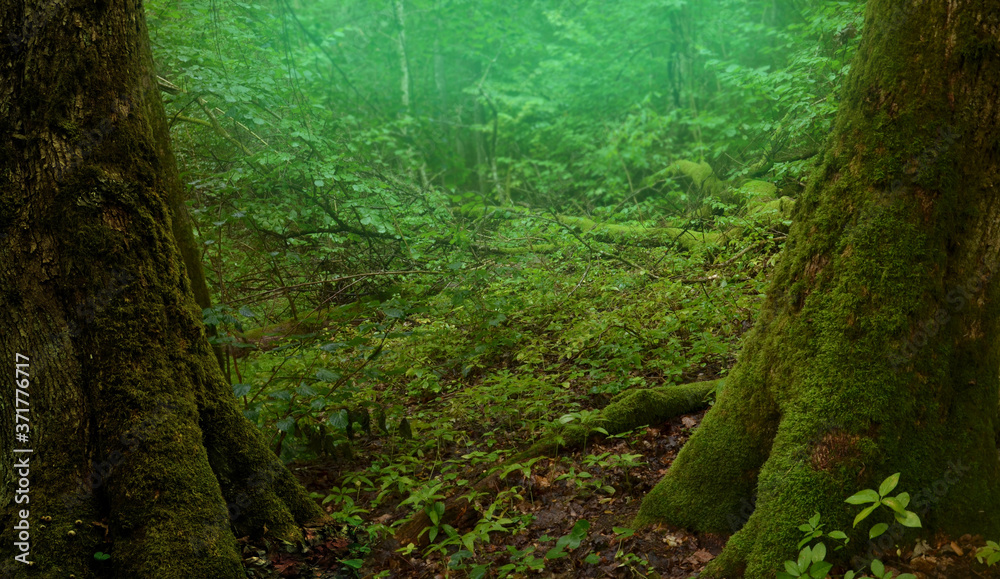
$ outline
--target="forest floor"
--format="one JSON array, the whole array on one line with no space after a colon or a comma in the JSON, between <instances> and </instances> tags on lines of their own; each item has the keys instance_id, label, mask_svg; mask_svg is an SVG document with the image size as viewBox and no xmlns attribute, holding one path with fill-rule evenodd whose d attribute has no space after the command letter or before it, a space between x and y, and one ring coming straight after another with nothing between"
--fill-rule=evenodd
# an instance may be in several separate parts
<instances>
[{"instance_id":1,"label":"forest floor","mask_svg":"<svg viewBox=\"0 0 1000 579\"><path fill-rule=\"evenodd\" d=\"M609 247L601 254L519 255L486 271L457 264L453 280L411 283L389 300L327 308L319 321L273 324L242 335L233 359L234 391L296 475L337 524L308 531L305 545L256 543L242 538L250 578L377 578L686 578L694 576L724 548L727 535L694 533L669 526L631 527L642 498L662 477L704 415L703 410L613 436L600 436L599 412L615 394L626 390L724 378L734 363L741 336L752 327L779 244L767 230L764 241L746 240L721 252L679 253L671 248ZM939 538L927 543L894 546L880 556L888 568L924 579L985 577L985 567L974 560L979 538ZM590 427L596 438L585 448L514 462L515 455L568 422ZM393 542L409 520L425 515L432 524L411 543ZM473 507L456 520L444 515L456 497L466 497ZM651 268L639 271L630 265L643 259Z\"/></svg>"},{"instance_id":2,"label":"forest floor","mask_svg":"<svg viewBox=\"0 0 1000 579\"><path fill-rule=\"evenodd\" d=\"M646 578L681 579L693 577L720 552L729 536L720 534L694 533L665 524L637 529L628 527L638 511L641 497L659 481L706 411L700 411L592 444L586 449L534 461L526 471L512 470L490 498L506 495L505 516L529 522L515 532L494 532L475 552L480 569L460 567L459 545L424 554L370 542L362 527L375 524L390 526L412 514L393 500L360 517L360 524L342 524L324 531L313 531L309 549L247 544L245 550L251 578L343 579L359 577L430 578L501 576L563 578ZM964 536L958 539L941 537L880 555L890 571L915 574L918 579L997 577L975 561L974 551L986 543L978 537ZM338 485L348 471L362 472L372 464L363 460L349 464L330 460L295 463L291 467L307 489L322 495ZM473 480L484 475L482 465L467 464L456 480ZM360 443L358 451L377 448L386 442L371 436ZM356 495L358 504L376 499L376 492L360 490ZM455 531L463 534L473 532L475 519ZM358 561L362 555L365 563L359 568L342 561ZM560 538L572 538L562 548L557 548Z\"/></svg>"}]
</instances>

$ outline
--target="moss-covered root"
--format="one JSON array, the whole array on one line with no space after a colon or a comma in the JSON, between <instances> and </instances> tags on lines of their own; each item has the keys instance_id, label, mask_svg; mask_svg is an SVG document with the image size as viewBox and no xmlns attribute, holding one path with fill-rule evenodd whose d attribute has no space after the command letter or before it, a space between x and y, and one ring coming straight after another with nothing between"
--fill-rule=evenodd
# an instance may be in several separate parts
<instances>
[{"instance_id":1,"label":"moss-covered root","mask_svg":"<svg viewBox=\"0 0 1000 579\"><path fill-rule=\"evenodd\" d=\"M557 432L550 433L521 453L514 457L514 461L540 456L557 455L561 449L580 448L593 435L597 435L595 428L600 427L612 435L622 433L644 425L658 424L679 415L700 410L708 406L707 397L719 384L722 380L712 380L681 385L629 391L619 394L602 411L599 419L591 425L568 424Z\"/></svg>"},{"instance_id":2,"label":"moss-covered root","mask_svg":"<svg viewBox=\"0 0 1000 579\"><path fill-rule=\"evenodd\" d=\"M289 471L271 451L259 430L242 416L231 400L220 395L201 410L205 434L214 443L207 446L209 460L223 493L228 503L229 519L239 535L268 536L294 542L301 539L301 527L324 522L326 516Z\"/></svg>"},{"instance_id":3,"label":"moss-covered root","mask_svg":"<svg viewBox=\"0 0 1000 579\"><path fill-rule=\"evenodd\" d=\"M663 480L643 500L636 524L667 520L675 524L702 531L735 531L741 526L740 513L747 515L753 510L750 501L756 482L756 473L768 456L773 435L769 430L773 415L764 408L754 408L728 388L720 394L715 406L685 445ZM740 376L732 376L729 380L738 380Z\"/></svg>"},{"instance_id":4,"label":"moss-covered root","mask_svg":"<svg viewBox=\"0 0 1000 579\"><path fill-rule=\"evenodd\" d=\"M676 386L669 386L624 392L616 397L601 413L602 427L611 434L616 434L634 429L640 426L657 424L679 415L700 410L708 406L707 397L723 380L719 379Z\"/></svg>"}]
</instances>

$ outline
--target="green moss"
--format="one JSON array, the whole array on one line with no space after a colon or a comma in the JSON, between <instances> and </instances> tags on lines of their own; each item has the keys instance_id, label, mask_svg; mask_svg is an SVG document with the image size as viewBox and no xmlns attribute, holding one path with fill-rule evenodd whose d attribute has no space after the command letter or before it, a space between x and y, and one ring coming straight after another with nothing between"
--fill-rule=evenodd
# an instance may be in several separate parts
<instances>
[{"instance_id":1,"label":"green moss","mask_svg":"<svg viewBox=\"0 0 1000 579\"><path fill-rule=\"evenodd\" d=\"M671 168L691 179L694 186L701 189L707 184L711 184L709 180L715 176L712 168L707 162L694 162L686 160L680 160L672 163Z\"/></svg>"},{"instance_id":2,"label":"green moss","mask_svg":"<svg viewBox=\"0 0 1000 579\"><path fill-rule=\"evenodd\" d=\"M696 411L706 407L708 395L720 385L721 379L674 386L626 391L615 397L602 411L598 420L587 426L570 423L551 433L519 455L514 460L522 460L526 458L556 454L562 449L578 448L586 444L590 437L597 435L596 427L602 428L610 434L618 434L645 425L656 425L676 416Z\"/></svg>"},{"instance_id":3,"label":"green moss","mask_svg":"<svg viewBox=\"0 0 1000 579\"><path fill-rule=\"evenodd\" d=\"M748 199L773 199L777 193L777 186L770 182L757 180L751 180L744 183L737 188L737 194Z\"/></svg>"},{"instance_id":4,"label":"green moss","mask_svg":"<svg viewBox=\"0 0 1000 579\"><path fill-rule=\"evenodd\" d=\"M628 431L640 426L659 424L670 418L699 410L707 406L707 397L723 380L714 380L683 385L627 391L615 397L601 412L602 426L612 434Z\"/></svg>"}]
</instances>

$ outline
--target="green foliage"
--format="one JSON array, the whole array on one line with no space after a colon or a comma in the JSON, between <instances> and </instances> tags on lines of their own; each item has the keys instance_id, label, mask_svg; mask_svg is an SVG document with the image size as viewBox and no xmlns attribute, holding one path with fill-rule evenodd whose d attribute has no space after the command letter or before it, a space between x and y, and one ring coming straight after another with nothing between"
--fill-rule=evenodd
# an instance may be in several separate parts
<instances>
[{"instance_id":1,"label":"green foliage","mask_svg":"<svg viewBox=\"0 0 1000 579\"><path fill-rule=\"evenodd\" d=\"M557 559L567 556L566 550L573 550L579 547L589 530L590 524L587 520L581 519L575 523L569 534L558 539L555 546L546 553L545 559Z\"/></svg>"},{"instance_id":2,"label":"green foliage","mask_svg":"<svg viewBox=\"0 0 1000 579\"><path fill-rule=\"evenodd\" d=\"M849 504L857 505L874 503L862 510L856 517L853 524L855 527L879 507L885 506L891 509L896 522L907 527L921 527L920 518L914 512L906 510L910 497L908 493L901 493L894 497L887 496L898 484L900 473L896 473L885 479L877 491L870 489L866 489L853 495L846 500ZM882 534L888 529L888 525L884 523L878 523L870 530L869 537L874 538Z\"/></svg>"},{"instance_id":3,"label":"green foliage","mask_svg":"<svg viewBox=\"0 0 1000 579\"><path fill-rule=\"evenodd\" d=\"M790 579L798 577L810 577L814 579L824 579L834 566L825 560L828 553L824 542L808 545L824 537L823 525L820 521L820 514L817 513L799 528L804 538L798 543L799 555L797 561L785 561L785 570L777 573L777 579ZM854 521L854 527L869 516L880 506L885 506L891 509L898 524L909 527L921 527L919 517L914 513L905 509L909 502L909 494L904 492L894 497L887 496L898 486L900 473L896 473L884 479L878 490L866 489L848 497L845 502L855 505L874 503L860 511ZM877 579L893 579L892 573L886 570L884 564L878 559L873 559L869 565L872 576ZM841 550L850 540L844 532L838 530L829 532L825 536L839 543L833 550ZM868 534L868 539L875 539L884 533L889 527L885 522L873 525ZM915 575L904 573L894 579L916 579ZM850 570L844 575L844 579L855 579L856 571ZM858 579L864 579L869 576L858 576Z\"/></svg>"},{"instance_id":4,"label":"green foliage","mask_svg":"<svg viewBox=\"0 0 1000 579\"><path fill-rule=\"evenodd\" d=\"M976 553L976 558L980 563L984 563L989 566L993 566L1000 561L1000 544L994 541L987 541L987 545L978 549Z\"/></svg>"}]
</instances>

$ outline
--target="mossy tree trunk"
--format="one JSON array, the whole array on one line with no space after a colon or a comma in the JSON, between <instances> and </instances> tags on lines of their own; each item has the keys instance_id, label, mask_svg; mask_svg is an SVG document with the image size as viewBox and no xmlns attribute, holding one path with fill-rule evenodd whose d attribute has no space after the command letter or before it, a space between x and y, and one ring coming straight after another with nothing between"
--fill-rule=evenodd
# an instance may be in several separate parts
<instances>
[{"instance_id":1,"label":"mossy tree trunk","mask_svg":"<svg viewBox=\"0 0 1000 579\"><path fill-rule=\"evenodd\" d=\"M840 113L822 162L796 207L790 236L761 314L720 397L660 483L643 501L639 522L664 521L706 531L736 532L703 577L769 577L796 553L797 527L818 510L830 529L850 530L855 509L843 499L897 471L926 532L977 533L1000 538L1000 482L998 398L1000 219L1000 8L994 0L915 1L869 0L863 42L848 81ZM886 544L856 534L852 547L863 556Z\"/></svg>"},{"instance_id":2,"label":"mossy tree trunk","mask_svg":"<svg viewBox=\"0 0 1000 579\"><path fill-rule=\"evenodd\" d=\"M268 448L261 434L242 415L208 344L179 245L190 244L190 232L178 227L181 188L168 144L167 125L154 77L142 5L139 0L0 0L0 313L0 356L7 379L0 391L0 446L7 459L0 461L1 569L6 577L244 578L236 536L265 534L291 540L301 537L300 525L322 520L322 512ZM30 377L23 387L12 385L16 361ZM14 560L24 536L31 567ZM94 560L98 551L112 554L109 561Z\"/></svg>"}]
</instances>

